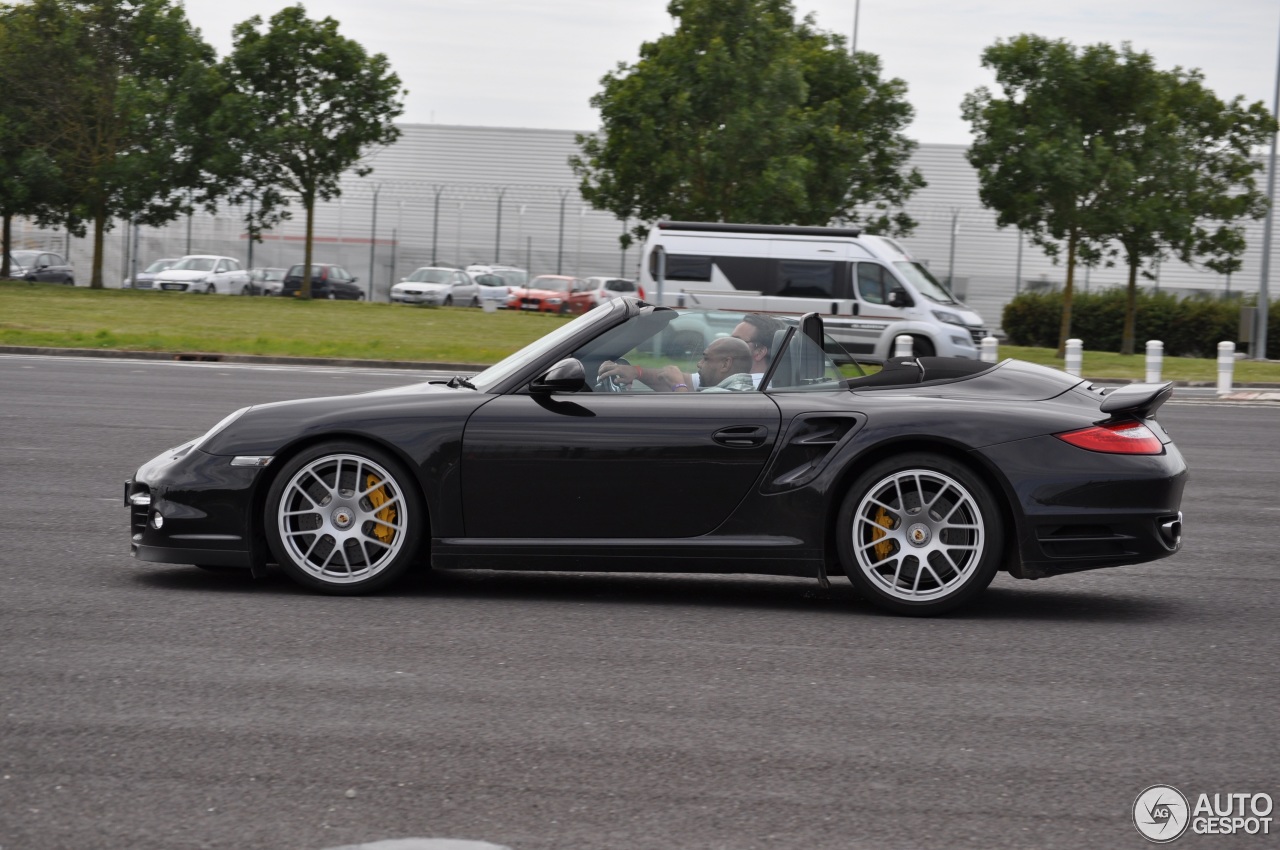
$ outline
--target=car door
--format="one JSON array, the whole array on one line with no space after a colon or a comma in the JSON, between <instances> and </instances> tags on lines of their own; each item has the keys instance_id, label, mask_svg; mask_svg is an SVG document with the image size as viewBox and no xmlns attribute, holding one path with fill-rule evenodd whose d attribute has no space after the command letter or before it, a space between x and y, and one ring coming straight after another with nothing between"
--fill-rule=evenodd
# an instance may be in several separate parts
<instances>
[{"instance_id":1,"label":"car door","mask_svg":"<svg viewBox=\"0 0 1280 850\"><path fill-rule=\"evenodd\" d=\"M215 265L211 278L215 291L219 293L224 292L230 293L230 278L228 261L225 259L218 259Z\"/></svg>"},{"instance_id":2,"label":"car door","mask_svg":"<svg viewBox=\"0 0 1280 850\"><path fill-rule=\"evenodd\" d=\"M467 273L459 271L453 273L453 283L452 292L455 305L468 306L478 299L479 287Z\"/></svg>"},{"instance_id":3,"label":"car door","mask_svg":"<svg viewBox=\"0 0 1280 850\"><path fill-rule=\"evenodd\" d=\"M39 281L44 282L61 281L63 277L63 272L60 268L62 261L59 256L51 253L42 253L37 257L35 278Z\"/></svg>"},{"instance_id":4,"label":"car door","mask_svg":"<svg viewBox=\"0 0 1280 850\"><path fill-rule=\"evenodd\" d=\"M776 404L763 393L586 393L535 395L523 391L495 398L471 415L463 435L461 478L466 536L476 538L683 538L709 534L725 520L756 483L778 437L780 414Z\"/></svg>"}]
</instances>

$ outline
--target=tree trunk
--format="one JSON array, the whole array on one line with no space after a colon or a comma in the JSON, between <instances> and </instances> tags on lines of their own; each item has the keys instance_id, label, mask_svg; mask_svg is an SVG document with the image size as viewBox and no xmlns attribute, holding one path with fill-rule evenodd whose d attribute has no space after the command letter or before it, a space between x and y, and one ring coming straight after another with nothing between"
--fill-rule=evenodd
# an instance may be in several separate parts
<instances>
[{"instance_id":1,"label":"tree trunk","mask_svg":"<svg viewBox=\"0 0 1280 850\"><path fill-rule=\"evenodd\" d=\"M1137 275L1140 259L1132 252L1127 255L1129 270L1125 316L1122 336L1121 355L1131 355L1135 353Z\"/></svg>"},{"instance_id":2,"label":"tree trunk","mask_svg":"<svg viewBox=\"0 0 1280 850\"><path fill-rule=\"evenodd\" d=\"M1071 333L1071 326L1075 263L1079 234L1078 229L1072 228L1068 237L1067 268L1066 281L1063 292L1063 304L1060 325L1060 337L1056 356L1060 358L1065 356L1065 344Z\"/></svg>"},{"instance_id":3,"label":"tree trunk","mask_svg":"<svg viewBox=\"0 0 1280 850\"><path fill-rule=\"evenodd\" d=\"M10 256L11 247L11 234L12 214L5 212L2 216L2 224L0 224L0 279L8 279L11 274Z\"/></svg>"},{"instance_id":4,"label":"tree trunk","mask_svg":"<svg viewBox=\"0 0 1280 850\"><path fill-rule=\"evenodd\" d=\"M312 270L315 196L305 193L302 197L305 213L304 264L302 277L301 298L310 299L312 295L312 279L311 274Z\"/></svg>"},{"instance_id":5,"label":"tree trunk","mask_svg":"<svg viewBox=\"0 0 1280 850\"><path fill-rule=\"evenodd\" d=\"M106 213L97 213L94 217L93 244L90 288L100 290L104 288L102 271L104 256L104 247L106 223Z\"/></svg>"}]
</instances>

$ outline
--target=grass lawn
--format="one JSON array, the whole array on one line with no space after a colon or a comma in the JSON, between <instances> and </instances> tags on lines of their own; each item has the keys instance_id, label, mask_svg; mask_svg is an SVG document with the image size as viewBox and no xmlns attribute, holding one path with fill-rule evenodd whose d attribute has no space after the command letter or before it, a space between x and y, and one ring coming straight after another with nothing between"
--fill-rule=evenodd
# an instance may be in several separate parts
<instances>
[{"instance_id":1,"label":"grass lawn","mask_svg":"<svg viewBox=\"0 0 1280 850\"><path fill-rule=\"evenodd\" d=\"M203 296L143 291L100 290L0 281L0 345L391 360L489 365L567 320L556 315L500 310L490 314L474 308L433 308L358 302L312 301L266 297ZM1142 379L1146 373L1144 355L1127 356L1085 350L1082 373L1088 377ZM1217 374L1214 359L1164 358L1163 379L1215 382ZM1280 362L1237 361L1234 383L1280 383ZM1002 346L998 354L1061 368L1064 362L1050 349Z\"/></svg>"}]
</instances>

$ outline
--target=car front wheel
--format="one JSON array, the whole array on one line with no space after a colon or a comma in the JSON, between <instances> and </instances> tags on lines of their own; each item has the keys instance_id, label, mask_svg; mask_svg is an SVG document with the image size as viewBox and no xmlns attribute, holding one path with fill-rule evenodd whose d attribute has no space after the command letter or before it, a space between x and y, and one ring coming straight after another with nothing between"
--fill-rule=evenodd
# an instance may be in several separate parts
<instances>
[{"instance_id":1,"label":"car front wheel","mask_svg":"<svg viewBox=\"0 0 1280 850\"><path fill-rule=\"evenodd\" d=\"M410 473L391 455L373 447L329 441L315 446L289 460L274 480L268 492L265 522L270 549L291 578L305 586L331 594L356 595L381 589L401 576L415 559L425 530L426 514Z\"/></svg>"},{"instance_id":2,"label":"car front wheel","mask_svg":"<svg viewBox=\"0 0 1280 850\"><path fill-rule=\"evenodd\" d=\"M926 453L907 453L881 461L862 474L851 487L838 513L837 540L841 565L858 592L877 606L897 613L921 616L943 613L971 601L989 585L999 567L1004 526L997 503L988 486L967 467L944 456Z\"/></svg>"}]
</instances>

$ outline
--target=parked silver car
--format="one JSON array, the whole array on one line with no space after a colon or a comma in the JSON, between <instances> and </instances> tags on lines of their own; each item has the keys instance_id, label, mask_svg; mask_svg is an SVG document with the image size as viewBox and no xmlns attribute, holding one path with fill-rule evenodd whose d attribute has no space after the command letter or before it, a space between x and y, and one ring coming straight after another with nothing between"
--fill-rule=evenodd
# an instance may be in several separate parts
<instances>
[{"instance_id":1,"label":"parked silver car","mask_svg":"<svg viewBox=\"0 0 1280 850\"><path fill-rule=\"evenodd\" d=\"M168 270L179 262L181 258L163 258L155 261L150 264L133 278L125 278L122 282L122 288L128 289L151 290L155 288L155 281L160 272Z\"/></svg>"},{"instance_id":2,"label":"parked silver car","mask_svg":"<svg viewBox=\"0 0 1280 850\"><path fill-rule=\"evenodd\" d=\"M439 306L479 306L480 291L478 286L469 274L461 270L439 267L421 267L392 287L390 295L391 302L409 304L423 304Z\"/></svg>"}]
</instances>

